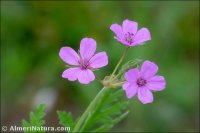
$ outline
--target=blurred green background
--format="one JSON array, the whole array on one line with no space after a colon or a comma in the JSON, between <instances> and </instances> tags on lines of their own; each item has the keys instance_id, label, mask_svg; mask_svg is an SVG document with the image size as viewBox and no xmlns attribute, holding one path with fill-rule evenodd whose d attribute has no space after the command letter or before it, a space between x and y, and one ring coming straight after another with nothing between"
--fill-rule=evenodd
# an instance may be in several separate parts
<instances>
[{"instance_id":1,"label":"blurred green background","mask_svg":"<svg viewBox=\"0 0 200 133\"><path fill-rule=\"evenodd\" d=\"M199 1L170 1L166 2L152 1L129 1L123 2L119 1L115 2L107 1L85 1L81 2L59 1L44 1L46 2L32 1L27 2L19 1L1 1L1 119L2 125L21 125L21 118L28 118L29 113L34 107L40 103L46 103L47 107L47 113L46 120L48 126L58 126L58 122L56 110L62 110L71 111L75 117L81 114L90 102L102 87L96 80L89 85L82 85L77 82L70 82L60 77L65 68L65 63L59 58L58 53L60 48L67 45L77 50L79 48L80 40L84 37L92 37L97 41L98 45L97 51L107 51L109 58L109 65L95 73L101 78L111 73L122 53L125 48L113 39L114 34L109 30L110 24L117 23L121 24L124 19L136 20L139 24L139 28L146 27L150 30L152 37L151 41L142 46L134 47L129 51L126 61L134 58L147 59L156 62L159 67L159 74L165 76L167 83L167 87L164 91L154 93L154 101L152 104L142 105L135 96L131 101L130 108L131 112L128 117L113 128L112 131L133 131L137 132L154 131L170 131L195 132L199 131Z\"/></svg>"}]
</instances>

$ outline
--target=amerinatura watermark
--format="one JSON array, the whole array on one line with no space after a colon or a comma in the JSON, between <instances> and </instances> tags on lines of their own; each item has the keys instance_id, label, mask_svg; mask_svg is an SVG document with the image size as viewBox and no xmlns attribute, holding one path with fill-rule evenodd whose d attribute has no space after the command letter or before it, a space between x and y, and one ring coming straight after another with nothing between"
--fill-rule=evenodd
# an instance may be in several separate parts
<instances>
[{"instance_id":1,"label":"amerinatura watermark","mask_svg":"<svg viewBox=\"0 0 200 133\"><path fill-rule=\"evenodd\" d=\"M37 126L24 127L16 126L12 126L6 127L8 126L2 126L1 131L4 132L70 132L70 127L56 127L40 126L39 127Z\"/></svg>"}]
</instances>

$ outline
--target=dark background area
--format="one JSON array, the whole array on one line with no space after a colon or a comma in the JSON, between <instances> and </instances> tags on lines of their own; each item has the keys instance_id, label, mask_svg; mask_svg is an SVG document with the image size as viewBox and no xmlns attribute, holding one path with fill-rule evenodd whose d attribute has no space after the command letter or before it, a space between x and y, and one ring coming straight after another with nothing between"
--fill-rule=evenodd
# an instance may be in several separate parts
<instances>
[{"instance_id":1,"label":"dark background area","mask_svg":"<svg viewBox=\"0 0 200 133\"><path fill-rule=\"evenodd\" d=\"M58 55L60 48L66 45L78 50L80 41L84 37L93 37L97 42L98 46L97 51L106 51L109 57L109 65L95 73L101 78L110 74L120 57L124 49L113 37L114 35L109 28L111 24L116 23L121 24L124 19L136 20L139 24L139 28L146 27L151 31L152 40L143 46L133 47L129 52L126 61L137 58L154 61L159 65L159 74L165 76L167 84L167 88L163 91L154 93L154 103L143 106L135 96L131 101L130 108L131 112L128 117L113 128L112 131L172 131L195 132L199 131L199 1L168 1L164 2L154 1L129 1L123 2L119 1L115 2L109 1L85 1L81 2L59 1L46 1L42 2L36 1L22 2L24 1L1 1L1 119L2 125L16 125L20 126L22 118L28 118L29 112L37 105L41 103L45 103L47 107L46 121L48 126L58 126L58 121L56 111L61 110L71 111L75 118L82 113L90 102L102 87L96 80L89 85L83 85L77 82L70 82L60 77L65 68L65 63L61 61Z\"/></svg>"}]
</instances>

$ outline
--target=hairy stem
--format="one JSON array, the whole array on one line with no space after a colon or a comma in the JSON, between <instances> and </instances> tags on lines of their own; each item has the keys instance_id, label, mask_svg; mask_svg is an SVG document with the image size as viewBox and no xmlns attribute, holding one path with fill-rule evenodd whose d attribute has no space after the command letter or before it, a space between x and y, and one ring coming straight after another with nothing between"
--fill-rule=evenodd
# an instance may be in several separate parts
<instances>
[{"instance_id":1,"label":"hairy stem","mask_svg":"<svg viewBox=\"0 0 200 133\"><path fill-rule=\"evenodd\" d=\"M88 116L91 112L92 111L93 111L98 104L105 95L108 89L104 87L102 90L101 88L101 90L96 96L94 99L89 105L85 111L82 115L80 119L76 125L73 131L74 132L80 132L78 131L82 128L81 127L87 118Z\"/></svg>"},{"instance_id":2,"label":"hairy stem","mask_svg":"<svg viewBox=\"0 0 200 133\"><path fill-rule=\"evenodd\" d=\"M110 77L110 79L111 81L114 75L118 69L120 65L124 59L126 55L129 48L130 47L126 47L126 48L118 63L115 68Z\"/></svg>"}]
</instances>

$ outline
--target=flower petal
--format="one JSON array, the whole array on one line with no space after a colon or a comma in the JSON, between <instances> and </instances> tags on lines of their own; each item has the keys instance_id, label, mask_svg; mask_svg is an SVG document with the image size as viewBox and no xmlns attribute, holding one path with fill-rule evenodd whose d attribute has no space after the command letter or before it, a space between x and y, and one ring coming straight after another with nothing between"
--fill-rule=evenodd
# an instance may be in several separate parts
<instances>
[{"instance_id":1,"label":"flower petal","mask_svg":"<svg viewBox=\"0 0 200 133\"><path fill-rule=\"evenodd\" d=\"M151 40L151 36L149 30L146 28L141 28L136 34L134 38L134 41L132 45L136 45L141 44L141 45L146 41Z\"/></svg>"},{"instance_id":2,"label":"flower petal","mask_svg":"<svg viewBox=\"0 0 200 133\"><path fill-rule=\"evenodd\" d=\"M156 74L158 70L158 66L154 63L149 61L145 61L142 66L141 69L140 73L142 77L146 78L147 79L152 77Z\"/></svg>"},{"instance_id":3,"label":"flower petal","mask_svg":"<svg viewBox=\"0 0 200 133\"><path fill-rule=\"evenodd\" d=\"M130 44L123 38L121 39L117 37L113 37L122 44L126 46L130 47Z\"/></svg>"},{"instance_id":4,"label":"flower petal","mask_svg":"<svg viewBox=\"0 0 200 133\"><path fill-rule=\"evenodd\" d=\"M123 39L124 37L123 31L121 26L118 24L112 24L110 28L115 34L117 38L115 38L119 41Z\"/></svg>"},{"instance_id":5,"label":"flower petal","mask_svg":"<svg viewBox=\"0 0 200 133\"><path fill-rule=\"evenodd\" d=\"M78 55L72 48L68 47L62 47L60 50L59 55L62 60L67 63L71 65L79 65L78 60L79 62L80 58Z\"/></svg>"},{"instance_id":6,"label":"flower petal","mask_svg":"<svg viewBox=\"0 0 200 133\"><path fill-rule=\"evenodd\" d=\"M153 101L153 94L152 93L148 88L144 87L140 87L139 89L138 87L138 98L143 104L152 103Z\"/></svg>"},{"instance_id":7,"label":"flower petal","mask_svg":"<svg viewBox=\"0 0 200 133\"><path fill-rule=\"evenodd\" d=\"M128 20L124 20L122 25L123 31L124 33L128 33L129 32L134 34L135 35L137 31L138 25L138 23L133 21L131 21L127 19Z\"/></svg>"},{"instance_id":8,"label":"flower petal","mask_svg":"<svg viewBox=\"0 0 200 133\"><path fill-rule=\"evenodd\" d=\"M106 53L107 52L100 52L96 54L91 58L90 63L90 67L95 68L100 68L106 66L108 63L108 57Z\"/></svg>"},{"instance_id":9,"label":"flower petal","mask_svg":"<svg viewBox=\"0 0 200 133\"><path fill-rule=\"evenodd\" d=\"M131 83L131 85L129 82L125 82L127 83L124 83L122 87L123 87L123 89L125 92L128 99L130 99L136 95L137 93L138 88L136 84Z\"/></svg>"},{"instance_id":10,"label":"flower petal","mask_svg":"<svg viewBox=\"0 0 200 133\"><path fill-rule=\"evenodd\" d=\"M88 84L95 79L95 75L94 74L91 70L87 69L88 70L81 70L81 71L78 76L78 79L80 83L84 84Z\"/></svg>"},{"instance_id":11,"label":"flower petal","mask_svg":"<svg viewBox=\"0 0 200 133\"><path fill-rule=\"evenodd\" d=\"M129 82L135 82L138 78L140 75L138 68L136 68L128 70L125 74L125 79Z\"/></svg>"},{"instance_id":12,"label":"flower petal","mask_svg":"<svg viewBox=\"0 0 200 133\"><path fill-rule=\"evenodd\" d=\"M66 70L62 73L62 77L65 78L69 79L67 80L73 81L77 80L79 74L81 70L79 69L81 68L70 68Z\"/></svg>"},{"instance_id":13,"label":"flower petal","mask_svg":"<svg viewBox=\"0 0 200 133\"><path fill-rule=\"evenodd\" d=\"M158 91L162 91L166 86L166 82L163 76L155 76L151 78L147 81L147 85L146 86L151 90Z\"/></svg>"},{"instance_id":14,"label":"flower petal","mask_svg":"<svg viewBox=\"0 0 200 133\"><path fill-rule=\"evenodd\" d=\"M80 51L81 57L85 60L89 60L94 54L96 50L96 41L94 39L90 38L83 38L80 43Z\"/></svg>"}]
</instances>

